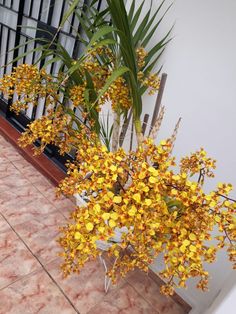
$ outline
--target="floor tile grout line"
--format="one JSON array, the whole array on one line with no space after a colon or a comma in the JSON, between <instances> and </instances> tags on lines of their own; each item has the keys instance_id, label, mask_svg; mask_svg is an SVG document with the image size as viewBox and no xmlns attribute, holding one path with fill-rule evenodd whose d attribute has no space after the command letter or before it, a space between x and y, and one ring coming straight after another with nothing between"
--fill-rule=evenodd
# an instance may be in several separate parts
<instances>
[{"instance_id":1,"label":"floor tile grout line","mask_svg":"<svg viewBox=\"0 0 236 314\"><path fill-rule=\"evenodd\" d=\"M7 288L13 284L21 280L23 279L21 278L25 278L29 277L34 274L38 272L44 270L42 269L38 269L21 276L21 277L13 281L7 285L1 288L0 287L0 291L1 291ZM3 220L4 219L10 228L11 229L1 232L0 231L0 235L6 233L7 233L11 230L15 233L13 229L12 229L10 224L4 216L0 213L0 218L1 216ZM14 241L18 241L22 242L22 241L18 235L16 233L17 237L17 238L12 240L14 243ZM23 245L25 244L23 243L22 243ZM2 263L2 260L1 261Z\"/></svg>"},{"instance_id":2,"label":"floor tile grout line","mask_svg":"<svg viewBox=\"0 0 236 314\"><path fill-rule=\"evenodd\" d=\"M47 200L50 204L51 205L59 211L63 216L64 217L68 220L63 214L60 210L60 209L55 206L53 202L46 197L46 195L44 195L44 193L38 189L37 184L38 183L34 183L29 180L25 177L30 183L39 193L40 194ZM51 186L56 190L57 187ZM39 171L36 168L34 169L37 171ZM53 193L56 195L55 190ZM47 180L47 179L45 176L44 178ZM48 182L51 184L49 180Z\"/></svg>"},{"instance_id":3,"label":"floor tile grout line","mask_svg":"<svg viewBox=\"0 0 236 314\"><path fill-rule=\"evenodd\" d=\"M12 230L15 233L25 246L32 255L38 262L49 277L57 287L59 290L76 312L76 313L80 314L79 312L74 305L67 295L65 293L63 290L52 276L48 271L43 264L38 258L32 251L28 245L25 242L22 238L17 232L10 224L3 214L0 213L0 214L4 220L5 220Z\"/></svg>"},{"instance_id":4,"label":"floor tile grout line","mask_svg":"<svg viewBox=\"0 0 236 314\"><path fill-rule=\"evenodd\" d=\"M33 275L38 273L42 271L44 269L37 269L39 270L35 270L27 274L22 276L16 280L1 288L0 287L0 292L14 284L22 280L23 279L27 279L29 277L33 276Z\"/></svg>"},{"instance_id":5,"label":"floor tile grout line","mask_svg":"<svg viewBox=\"0 0 236 314\"><path fill-rule=\"evenodd\" d=\"M34 186L34 187L49 203L53 206L68 220L66 216L60 211L60 209L55 206L53 202L49 200L43 192L39 190L36 184L36 181L35 183L30 181L27 177L14 163L15 161L19 161L17 160L14 161L7 158L7 159L22 176L28 181L30 185ZM29 162L21 155L17 152L19 155L20 156L34 168L36 172L40 173L45 179L46 180L48 181L51 186L52 184L52 188L56 189L58 187L53 186L53 184L42 174L36 169L36 167ZM67 198L68 200L70 199L68 198ZM55 191L54 193L56 194Z\"/></svg>"},{"instance_id":6,"label":"floor tile grout line","mask_svg":"<svg viewBox=\"0 0 236 314\"><path fill-rule=\"evenodd\" d=\"M50 213L53 213L57 211L58 212L64 216L66 218L59 209L44 196L34 185L29 181L30 182L25 185L20 186L23 187L31 187L33 185L33 186L36 190L39 195L42 196L43 196L43 197L46 201L47 199L48 205L54 206L52 207L56 210L54 210ZM32 202L34 202L34 200L31 200L29 201L22 206L26 206L28 205ZM26 195L28 198L28 196L31 197L31 195Z\"/></svg>"},{"instance_id":7,"label":"floor tile grout line","mask_svg":"<svg viewBox=\"0 0 236 314\"><path fill-rule=\"evenodd\" d=\"M18 223L20 224L15 225L11 225L11 224L5 217L5 215L4 218L4 219L8 221L8 224L12 226L14 229L14 227L22 225L27 223L33 220L34 221L38 221L39 218L36 217L30 218L28 220ZM57 209L54 210L44 214L40 214L40 216L45 216L45 217L49 215L56 214L58 214L58 211ZM44 225L44 226L48 227L52 227L49 225ZM26 206L30 204L30 202L24 205L25 206ZM1 232L0 231L0 235L2 233L5 233L5 231ZM57 235L58 235L61 233L58 231ZM60 211L59 214L61 214L62 216L62 214ZM0 211L0 214L1 215L4 215L2 214L1 213Z\"/></svg>"},{"instance_id":8,"label":"floor tile grout line","mask_svg":"<svg viewBox=\"0 0 236 314\"><path fill-rule=\"evenodd\" d=\"M24 173L14 165L14 161L10 161L19 172L34 186L40 194L42 194L44 197L45 198L55 207L56 207L53 203L53 202L47 199L47 198L42 191L38 189L37 184L37 182L34 182L30 181ZM53 185L52 181L51 183L50 181L47 177L37 170L37 168L25 159L29 164L31 166L35 169L35 171L39 173L39 174L43 176L43 177L49 184L54 190L56 190L58 186ZM70 200L70 199L64 196L66 199Z\"/></svg>"},{"instance_id":9,"label":"floor tile grout line","mask_svg":"<svg viewBox=\"0 0 236 314\"><path fill-rule=\"evenodd\" d=\"M38 193L46 200L47 200L48 203L55 208L55 212L56 210L61 214L62 214L65 219L68 220L68 218L63 214L61 210L54 205L52 201L51 201L37 188L36 183L31 182L21 171L14 166L19 172L28 182L27 184L23 185L23 187L33 186ZM9 174L9 177L14 175L15 174L11 174L10 176ZM32 201L29 201L26 205L30 203ZM35 169L36 171L38 170L36 169ZM48 179L46 178L45 178L46 180Z\"/></svg>"}]
</instances>

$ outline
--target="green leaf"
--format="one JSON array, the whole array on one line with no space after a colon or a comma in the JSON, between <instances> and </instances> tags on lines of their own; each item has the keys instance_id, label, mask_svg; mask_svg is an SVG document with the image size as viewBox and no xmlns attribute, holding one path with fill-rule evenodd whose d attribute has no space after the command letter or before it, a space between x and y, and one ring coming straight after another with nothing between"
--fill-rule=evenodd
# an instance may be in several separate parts
<instances>
[{"instance_id":1,"label":"green leaf","mask_svg":"<svg viewBox=\"0 0 236 314\"><path fill-rule=\"evenodd\" d=\"M75 122L79 130L81 129L81 125L85 125L81 119L76 115L75 116L75 112L71 109L67 107L64 109L66 109L66 113L69 114L72 118L73 122Z\"/></svg>"},{"instance_id":2,"label":"green leaf","mask_svg":"<svg viewBox=\"0 0 236 314\"><path fill-rule=\"evenodd\" d=\"M131 5L130 8L128 16L129 23L131 24L131 20L132 21L135 8L135 0L133 0Z\"/></svg>"},{"instance_id":3,"label":"green leaf","mask_svg":"<svg viewBox=\"0 0 236 314\"><path fill-rule=\"evenodd\" d=\"M77 12L75 12L76 15L78 19L79 20L83 30L84 30L84 31L86 35L89 39L93 36L93 32L91 32L91 23L90 26L87 26L84 19L84 16L82 16ZM79 32L77 36L80 35Z\"/></svg>"},{"instance_id":4,"label":"green leaf","mask_svg":"<svg viewBox=\"0 0 236 314\"><path fill-rule=\"evenodd\" d=\"M125 73L130 71L129 68L125 67L120 67L120 68L113 71L111 75L107 80L105 84L101 90L99 92L96 102L102 97L112 84L115 80L125 74Z\"/></svg>"},{"instance_id":5,"label":"green leaf","mask_svg":"<svg viewBox=\"0 0 236 314\"><path fill-rule=\"evenodd\" d=\"M21 28L24 29L22 28L30 29L34 29L34 30L43 32L48 34L52 36L55 35L49 31L45 29L43 29L36 27L24 25L19 25L17 26ZM32 39L35 40L36 40L36 38ZM37 39L40 40L40 38Z\"/></svg>"},{"instance_id":6,"label":"green leaf","mask_svg":"<svg viewBox=\"0 0 236 314\"><path fill-rule=\"evenodd\" d=\"M100 39L106 35L113 32L114 31L114 27L110 26L104 26L99 29L98 30L93 36L90 41L89 45L86 48L86 52Z\"/></svg>"},{"instance_id":7,"label":"green leaf","mask_svg":"<svg viewBox=\"0 0 236 314\"><path fill-rule=\"evenodd\" d=\"M143 30L144 37L147 34L152 26L155 19L160 10L163 5L165 1L166 0L163 0L159 6L156 10L154 14L153 14L151 19L149 21L146 26Z\"/></svg>"},{"instance_id":8,"label":"green leaf","mask_svg":"<svg viewBox=\"0 0 236 314\"><path fill-rule=\"evenodd\" d=\"M160 19L154 26L150 31L149 34L147 28L144 32L144 34L147 34L144 40L143 40L141 45L144 47L146 47L148 44L150 40L153 36L158 27L171 7L173 5L171 4L164 13Z\"/></svg>"},{"instance_id":9,"label":"green leaf","mask_svg":"<svg viewBox=\"0 0 236 314\"><path fill-rule=\"evenodd\" d=\"M109 151L110 151L111 141L113 129L113 124L110 128L109 117L109 112L108 112L106 120L105 120L104 116L103 118L100 122L101 129L100 131L100 135L103 142L106 146L108 150Z\"/></svg>"},{"instance_id":10,"label":"green leaf","mask_svg":"<svg viewBox=\"0 0 236 314\"><path fill-rule=\"evenodd\" d=\"M92 78L90 74L86 69L85 72L85 73L87 85L88 89L94 89L94 86Z\"/></svg>"},{"instance_id":11,"label":"green leaf","mask_svg":"<svg viewBox=\"0 0 236 314\"><path fill-rule=\"evenodd\" d=\"M49 65L57 62L61 60L59 57L55 57L49 60L44 63L43 68L45 68Z\"/></svg>"},{"instance_id":12,"label":"green leaf","mask_svg":"<svg viewBox=\"0 0 236 314\"><path fill-rule=\"evenodd\" d=\"M67 11L66 12L63 17L61 23L59 27L61 29L64 25L67 20L73 12L74 12L80 1L81 0L74 0Z\"/></svg>"},{"instance_id":13,"label":"green leaf","mask_svg":"<svg viewBox=\"0 0 236 314\"><path fill-rule=\"evenodd\" d=\"M73 67L73 63L74 61L70 56L65 48L59 43L57 44L57 48L54 53L54 54L60 57L61 59L61 60L68 69L68 73L66 74L70 74L71 79L75 82L74 83L78 84L78 85L82 84L83 81L80 74L79 73L75 71L71 71L71 70Z\"/></svg>"},{"instance_id":14,"label":"green leaf","mask_svg":"<svg viewBox=\"0 0 236 314\"><path fill-rule=\"evenodd\" d=\"M143 20L140 24L134 36L134 41L135 47L139 42L140 41L142 40L141 35L144 35L145 34L143 30L149 19L151 11L151 9L149 9Z\"/></svg>"},{"instance_id":15,"label":"green leaf","mask_svg":"<svg viewBox=\"0 0 236 314\"><path fill-rule=\"evenodd\" d=\"M89 89L86 89L84 92L84 97L86 105L88 109L90 108L89 103L90 105L90 98Z\"/></svg>"},{"instance_id":16,"label":"green leaf","mask_svg":"<svg viewBox=\"0 0 236 314\"><path fill-rule=\"evenodd\" d=\"M142 11L143 6L145 1L143 0L143 1L137 10L130 24L130 29L132 34L137 24Z\"/></svg>"},{"instance_id":17,"label":"green leaf","mask_svg":"<svg viewBox=\"0 0 236 314\"><path fill-rule=\"evenodd\" d=\"M98 3L99 0L93 0L91 4L91 6L92 6L97 3Z\"/></svg>"},{"instance_id":18,"label":"green leaf","mask_svg":"<svg viewBox=\"0 0 236 314\"><path fill-rule=\"evenodd\" d=\"M146 59L146 63L149 63L151 59L155 56L155 54L165 46L166 46L166 45L171 39L172 38L168 39L167 39L169 36L173 28L174 27L172 27L161 41L160 41L150 50L148 55Z\"/></svg>"},{"instance_id":19,"label":"green leaf","mask_svg":"<svg viewBox=\"0 0 236 314\"><path fill-rule=\"evenodd\" d=\"M143 71L145 75L145 76L149 74L153 69L157 63L157 62L165 50L165 46L160 52L157 57L156 57L152 63L145 67L145 69Z\"/></svg>"},{"instance_id":20,"label":"green leaf","mask_svg":"<svg viewBox=\"0 0 236 314\"><path fill-rule=\"evenodd\" d=\"M124 62L124 66L131 70L125 75L130 91L132 99L133 109L135 119L139 119L142 111L142 102L141 97L138 86L138 70L136 54L135 47L127 14L123 0L111 1L113 0L107 0L111 15L113 23L117 30L115 32L119 38L120 44L120 52L121 58ZM136 19L137 17L137 11L136 13Z\"/></svg>"},{"instance_id":21,"label":"green leaf","mask_svg":"<svg viewBox=\"0 0 236 314\"><path fill-rule=\"evenodd\" d=\"M102 40L97 43L97 44L92 47L92 50L95 50L100 47L106 46L113 45L117 43L114 39L110 38L108 38L103 40Z\"/></svg>"},{"instance_id":22,"label":"green leaf","mask_svg":"<svg viewBox=\"0 0 236 314\"><path fill-rule=\"evenodd\" d=\"M37 48L31 49L31 50L20 55L8 63L7 65L14 63L18 61L29 54L35 52L42 50L42 47L35 47Z\"/></svg>"},{"instance_id":23,"label":"green leaf","mask_svg":"<svg viewBox=\"0 0 236 314\"><path fill-rule=\"evenodd\" d=\"M174 208L178 208L178 209L182 210L183 208L184 207L182 202L177 200L171 200L166 202L167 207L171 210Z\"/></svg>"},{"instance_id":24,"label":"green leaf","mask_svg":"<svg viewBox=\"0 0 236 314\"><path fill-rule=\"evenodd\" d=\"M94 86L92 78L89 72L87 70L85 71L86 83L85 98L85 99L86 100L88 107L90 102L90 104L97 100L97 94L94 88Z\"/></svg>"}]
</instances>

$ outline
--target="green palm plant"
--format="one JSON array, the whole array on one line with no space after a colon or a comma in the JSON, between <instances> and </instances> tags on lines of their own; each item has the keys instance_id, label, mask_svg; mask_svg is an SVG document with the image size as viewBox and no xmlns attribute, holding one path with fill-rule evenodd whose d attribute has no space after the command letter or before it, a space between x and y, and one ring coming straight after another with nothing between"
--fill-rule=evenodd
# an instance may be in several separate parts
<instances>
[{"instance_id":1,"label":"green palm plant","mask_svg":"<svg viewBox=\"0 0 236 314\"><path fill-rule=\"evenodd\" d=\"M124 76L129 87L132 100L132 110L134 118L134 122L138 143L142 143L142 134L140 117L142 112L142 95L146 92L147 87L141 84L138 78L138 72L141 70L146 78L157 64L161 55L170 39L169 37L172 29L170 29L164 37L155 45L150 49L145 61L145 66L141 69L138 68L136 52L137 48L141 47L145 48L149 46L155 32L171 6L168 7L156 22L157 17L166 0L163 0L155 10L151 14L153 7L153 1L151 1L150 8L142 18L144 0L136 9L136 1L133 0L128 11L123 0L119 0L115 1L107 0L107 8L100 13L95 9L87 8L90 14L93 18L94 24L98 27L109 23L107 16L111 16L112 26L116 29L105 36L111 40L111 48L116 57L116 62L115 67L118 68L124 66L130 70L124 74ZM113 150L116 150L118 146L119 131L121 115L127 116L127 111L115 110L114 115L113 142ZM90 20L83 21L83 12L79 11L77 14L84 27L88 40L91 40L92 32L95 30L91 26ZM112 39L116 43L112 44ZM157 73L161 70L160 66ZM92 2L95 4L96 0Z\"/></svg>"},{"instance_id":2,"label":"green palm plant","mask_svg":"<svg viewBox=\"0 0 236 314\"><path fill-rule=\"evenodd\" d=\"M96 104L113 83L121 76L124 78L130 92L132 106L130 110L133 115L133 120L139 145L142 141L142 130L140 117L143 109L142 96L145 92L147 88L138 80L138 72L141 70L146 78L152 70L153 71L170 38L171 30L155 45L149 49L148 54L145 61L145 65L142 69L138 69L136 50L140 47L145 48L149 46L155 32L171 6L166 9L159 19L156 18L164 5L165 0L163 0L152 14L153 2L151 1L150 8L142 18L143 12L144 0L139 6L135 6L137 1L133 0L129 9L125 7L124 0L105 0L107 4L106 8L101 11L96 10L97 0L92 1L90 5L81 4L80 0L73 0L63 18L56 34L52 36L52 40L44 40L44 44L24 54L13 60L13 63L28 53L40 51L41 55L37 62L44 62L45 67L51 64L59 62L61 64L60 71L64 73L61 80L60 91L68 97L71 86L85 84L86 105L85 109L89 119L94 120L93 129L99 137L104 137L104 133L105 129L102 125L101 119L99 114L95 109ZM101 64L105 64L112 69L112 73L101 90L97 92L92 83L91 74L87 70L85 74L81 71L81 67L88 51L99 47L109 47L116 58L114 64L110 64L106 54L100 55L98 60ZM73 12L79 21L85 35L81 36L78 32L77 37L84 46L84 50L82 54L78 59L74 60L63 46L57 39L58 34ZM127 116L127 109L118 108L114 113L114 123L112 129L112 149L116 151L119 141L119 132L122 115L126 120ZM84 122L77 118L66 105L66 101L67 97L65 97L64 102L65 111L71 115L76 121L77 125ZM29 41L38 40L43 41L38 38ZM160 65L156 73L160 72ZM107 139L111 135L107 134Z\"/></svg>"},{"instance_id":3,"label":"green palm plant","mask_svg":"<svg viewBox=\"0 0 236 314\"><path fill-rule=\"evenodd\" d=\"M133 0L129 12L127 12L123 0L112 1L107 0L113 23L117 30L120 41L120 50L125 67L126 66L131 70L126 74L128 85L129 83L132 99L132 108L134 119L133 119L138 142L140 145L142 141L142 129L140 117L142 112L142 96L147 88L141 85L138 78L138 67L136 53L136 49L140 46L145 48L149 43L156 30L169 8L166 11L159 21L155 23L155 19L165 1L161 3L153 14L151 16L152 2L148 11L142 20L141 20L140 16L142 12L144 0L140 5L135 12L135 0ZM150 50L146 59L145 67L142 70L145 77L152 71L164 50L166 45L169 40L170 30L163 39L159 42Z\"/></svg>"}]
</instances>

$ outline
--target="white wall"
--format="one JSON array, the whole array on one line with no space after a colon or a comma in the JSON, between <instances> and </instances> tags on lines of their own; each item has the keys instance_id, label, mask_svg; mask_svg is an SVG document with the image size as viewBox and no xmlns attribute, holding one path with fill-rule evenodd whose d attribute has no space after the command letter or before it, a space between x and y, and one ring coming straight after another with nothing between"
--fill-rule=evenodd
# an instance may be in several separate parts
<instances>
[{"instance_id":1,"label":"white wall","mask_svg":"<svg viewBox=\"0 0 236 314\"><path fill-rule=\"evenodd\" d=\"M178 118L181 116L183 119L175 147L175 154L179 157L201 147L205 148L210 155L218 160L217 165L216 178L210 181L207 188L214 188L217 181L230 182L236 186L236 149L235 145L236 127L236 88L235 84L236 72L236 0L176 0L171 10L153 41L153 45L160 39L159 35L164 33L175 21L176 25L173 32L174 38L168 47L163 58L164 70L169 75L163 101L167 111L159 138L165 138L170 135ZM207 267L211 275L210 290L207 294L194 290L193 282L190 282L188 291L180 291L181 295L195 308L194 312L203 313L213 301L219 292L225 279L231 273L231 265L227 260L225 252L218 254L218 262ZM151 112L155 99L146 98L147 111ZM149 4L151 0L146 0L145 5ZM155 268L159 268L156 263ZM236 196L235 191L232 195Z\"/></svg>"},{"instance_id":2,"label":"white wall","mask_svg":"<svg viewBox=\"0 0 236 314\"><path fill-rule=\"evenodd\" d=\"M229 314L233 314L235 313L236 303L236 284L235 286L236 278L236 272L232 271L229 276L226 280L221 292L219 294L213 303L211 307L207 310L206 314L225 314L225 313Z\"/></svg>"}]
</instances>

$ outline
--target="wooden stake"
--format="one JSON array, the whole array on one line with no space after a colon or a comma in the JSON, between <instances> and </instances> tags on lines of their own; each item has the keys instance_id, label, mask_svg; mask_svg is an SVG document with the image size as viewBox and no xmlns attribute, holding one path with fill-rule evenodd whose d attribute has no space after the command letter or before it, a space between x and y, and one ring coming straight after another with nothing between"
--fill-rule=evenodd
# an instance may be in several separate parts
<instances>
[{"instance_id":1,"label":"wooden stake","mask_svg":"<svg viewBox=\"0 0 236 314\"><path fill-rule=\"evenodd\" d=\"M152 119L151 126L149 132L149 137L150 135L158 117L159 112L161 104L164 91L167 78L167 74L163 72L160 83L160 87L158 93L155 105Z\"/></svg>"},{"instance_id":2,"label":"wooden stake","mask_svg":"<svg viewBox=\"0 0 236 314\"><path fill-rule=\"evenodd\" d=\"M122 127L122 129L120 135L119 142L119 146L122 147L124 140L125 137L130 123L132 116L132 110L130 110L130 111L127 118L124 123Z\"/></svg>"},{"instance_id":3,"label":"wooden stake","mask_svg":"<svg viewBox=\"0 0 236 314\"><path fill-rule=\"evenodd\" d=\"M142 132L144 136L146 131L148 121L149 119L149 115L147 114L145 114L143 123L142 128Z\"/></svg>"}]
</instances>

